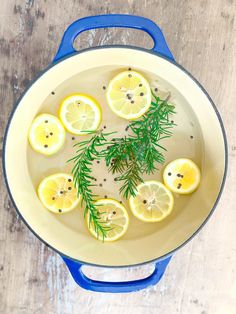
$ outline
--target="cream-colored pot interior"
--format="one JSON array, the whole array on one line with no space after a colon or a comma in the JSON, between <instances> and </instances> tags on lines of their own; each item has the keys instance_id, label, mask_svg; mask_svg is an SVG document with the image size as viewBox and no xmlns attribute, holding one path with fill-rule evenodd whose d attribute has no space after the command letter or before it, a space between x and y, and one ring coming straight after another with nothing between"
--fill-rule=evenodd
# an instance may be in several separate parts
<instances>
[{"instance_id":1,"label":"cream-colored pot interior","mask_svg":"<svg viewBox=\"0 0 236 314\"><path fill-rule=\"evenodd\" d=\"M18 105L11 120L6 139L5 154L5 167L7 180L12 197L18 210L31 229L45 242L63 254L80 261L100 265L119 266L137 264L159 258L171 252L187 241L199 228L204 222L212 210L219 194L224 176L225 164L225 147L223 133L216 113L210 101L198 84L184 71L170 62L156 55L137 49L112 47L89 50L80 53L68 58L52 67L36 80L23 96ZM61 101L67 95L78 92L90 94L100 102L103 110L103 120L102 125L106 125L108 130L118 130L125 134L125 126L127 122L113 114L108 108L105 97L105 92L103 88L115 74L130 67L139 71L147 78L153 88L158 87L162 95L171 91L171 101L175 104L177 114L173 118L176 124L173 137L165 142L168 151L165 155L167 162L176 158L188 157L194 160L200 167L202 174L202 179L199 189L190 196L175 196L175 206L173 212L167 219L160 223L144 223L134 218L130 212L130 226L128 232L121 240L111 243L102 243L93 238L88 232L83 220L83 210L79 207L75 210L67 214L59 215L52 214L43 207L37 196L37 187L41 179L48 175L58 171L70 171L70 165L66 164L66 160L73 155L73 145L72 135L67 134L66 144L63 150L54 156L48 158L34 152L29 145L27 137L29 128L35 116L39 113L46 112L56 114ZM102 163L94 166L94 172L102 186L97 188L97 192L101 197L105 195L121 200L118 191L119 187L107 173ZM161 180L162 169L151 177ZM128 203L123 200L124 204L128 207Z\"/></svg>"}]
</instances>

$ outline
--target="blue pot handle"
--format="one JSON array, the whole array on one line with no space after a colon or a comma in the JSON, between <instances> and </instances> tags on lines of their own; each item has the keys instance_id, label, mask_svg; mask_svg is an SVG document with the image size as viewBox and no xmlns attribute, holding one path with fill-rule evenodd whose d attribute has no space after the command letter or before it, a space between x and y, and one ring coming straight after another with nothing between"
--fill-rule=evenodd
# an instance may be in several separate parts
<instances>
[{"instance_id":1,"label":"blue pot handle","mask_svg":"<svg viewBox=\"0 0 236 314\"><path fill-rule=\"evenodd\" d=\"M78 285L83 288L87 290L99 292L114 293L123 293L132 292L144 289L151 285L156 285L160 281L171 258L171 256L161 261L156 262L154 271L151 275L143 279L136 280L132 281L120 282L109 282L93 280L84 275L82 268L83 264L74 261L63 256L62 257L68 268L73 278Z\"/></svg>"},{"instance_id":2,"label":"blue pot handle","mask_svg":"<svg viewBox=\"0 0 236 314\"><path fill-rule=\"evenodd\" d=\"M168 47L162 32L160 28L152 21L146 18L139 16L130 15L122 14L110 14L104 15L91 16L80 19L72 23L67 29L64 34L60 45L57 53L53 61L56 61L71 54L76 52L73 46L74 41L79 34L87 30L102 28L113 27L132 28L142 30L149 34L152 38L154 42L153 51L158 53L172 60L174 60L173 56L171 52Z\"/></svg>"}]
</instances>

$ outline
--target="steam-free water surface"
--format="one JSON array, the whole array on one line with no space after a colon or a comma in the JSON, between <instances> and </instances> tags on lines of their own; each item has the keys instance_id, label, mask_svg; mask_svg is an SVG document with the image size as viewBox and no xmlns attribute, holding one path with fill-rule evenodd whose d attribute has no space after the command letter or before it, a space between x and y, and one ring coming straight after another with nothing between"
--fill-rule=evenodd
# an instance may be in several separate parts
<instances>
[{"instance_id":1,"label":"steam-free water surface","mask_svg":"<svg viewBox=\"0 0 236 314\"><path fill-rule=\"evenodd\" d=\"M149 82L152 89L156 94L162 98L166 97L170 94L170 102L175 105L176 114L171 117L174 125L172 137L161 142L161 143L168 151L163 151L166 161L166 163L174 159L184 157L192 159L201 168L203 157L202 137L198 122L193 111L183 96L171 85L160 78L157 73L144 72L137 68L131 68L144 75ZM129 66L120 67L114 66L105 66L94 69L85 71L74 76L67 80L61 85L54 88L42 104L38 113L50 113L58 116L58 109L63 99L69 95L76 93L84 93L93 96L99 103L102 109L102 122L100 127L108 132L117 131L117 136L124 136L129 134L129 130L127 130L127 121L115 115L108 106L106 99L106 90L110 79L120 72L129 68ZM175 195L175 204L172 214L163 221L159 223L145 223L138 220L133 216L129 209L128 202L119 195L120 184L114 181L114 176L107 171L104 161L94 161L93 170L93 175L97 180L96 182L98 186L94 188L94 192L102 198L107 197L116 199L124 204L128 210L130 217L130 226L122 241L141 238L157 232L168 225L172 219L176 219L177 215L182 215L184 211L189 211L188 206L192 196L183 196ZM41 180L47 176L59 172L71 172L73 164L67 162L67 160L75 155L75 151L74 144L89 137L87 136L77 136L67 133L65 145L61 151L51 157L47 157L37 153L28 145L27 157L29 172L36 191ZM59 222L76 233L81 233L91 238L84 221L83 210L79 205L78 208L69 213L54 215ZM162 181L162 172L165 166L160 164L159 171L152 175L143 177L146 179L153 179ZM106 243L102 245L111 245Z\"/></svg>"}]
</instances>

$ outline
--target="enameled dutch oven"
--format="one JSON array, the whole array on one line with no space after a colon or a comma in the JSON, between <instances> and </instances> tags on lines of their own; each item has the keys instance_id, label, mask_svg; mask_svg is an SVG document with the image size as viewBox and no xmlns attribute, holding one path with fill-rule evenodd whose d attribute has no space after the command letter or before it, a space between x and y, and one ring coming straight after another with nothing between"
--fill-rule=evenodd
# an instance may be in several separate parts
<instances>
[{"instance_id":1,"label":"enameled dutch oven","mask_svg":"<svg viewBox=\"0 0 236 314\"><path fill-rule=\"evenodd\" d=\"M211 215L220 197L225 180L227 165L227 149L225 132L221 118L214 104L205 90L185 69L176 63L166 43L160 28L150 20L142 17L126 15L101 15L88 17L78 20L69 26L64 35L58 51L51 65L36 78L18 101L10 117L4 139L3 165L4 173L9 194L19 214L25 223L38 238L61 255L75 280L80 286L88 290L108 292L128 292L142 289L159 281L173 253L189 241L202 227ZM69 134L64 152L49 158L37 154L29 146L27 139L28 131L33 119L38 113L45 112L57 114L58 105L63 98L73 92L82 92L93 95L102 104L104 121L108 125L122 125L122 121L107 109L103 87L117 72L130 67L143 73L152 85L170 92L177 111L176 120L177 125L173 138L169 143L166 161L185 156L194 159L201 168L202 177L199 189L190 196L182 196L177 199L174 212L161 223L153 224L143 223L132 218L130 229L121 240L111 243L103 243L91 237L84 226L82 210L76 210L65 215L55 215L49 212L43 207L36 194L37 186L41 179L47 174L64 168L67 151L71 145ZM124 27L142 30L149 34L155 43L151 50L128 46L105 46L76 51L73 46L75 38L82 32L87 30L108 27ZM147 278L129 282L103 282L90 279L83 274L81 266L85 264L107 267L129 267L155 261L155 271ZM103 192L118 198L117 187L110 182ZM160 179L162 174L158 173L155 178Z\"/></svg>"}]
</instances>

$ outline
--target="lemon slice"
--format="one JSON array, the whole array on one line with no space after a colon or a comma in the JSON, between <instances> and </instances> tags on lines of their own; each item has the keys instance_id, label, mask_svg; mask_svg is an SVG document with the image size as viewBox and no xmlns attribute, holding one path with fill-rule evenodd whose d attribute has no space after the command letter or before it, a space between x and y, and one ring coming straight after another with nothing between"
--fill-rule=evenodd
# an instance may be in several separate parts
<instances>
[{"instance_id":1,"label":"lemon slice","mask_svg":"<svg viewBox=\"0 0 236 314\"><path fill-rule=\"evenodd\" d=\"M137 186L137 192L135 197L131 196L129 200L130 208L134 215L139 219L146 222L159 222L166 218L172 211L174 203L174 199L172 194L161 182L157 181L146 181Z\"/></svg>"},{"instance_id":2,"label":"lemon slice","mask_svg":"<svg viewBox=\"0 0 236 314\"><path fill-rule=\"evenodd\" d=\"M131 120L136 119L143 115L149 108L151 103L151 90L148 82L142 75L137 72L133 71L124 71L114 77L110 82L106 93L108 103L112 111L119 116L125 119Z\"/></svg>"},{"instance_id":3,"label":"lemon slice","mask_svg":"<svg viewBox=\"0 0 236 314\"><path fill-rule=\"evenodd\" d=\"M57 173L52 175L51 175L44 178L39 185L38 190L38 194L39 198L44 206L50 211L54 213L65 213L70 211L74 209L78 204L80 200L80 196L78 197L77 189L74 186L73 182L73 178L71 175L64 173Z\"/></svg>"},{"instance_id":4,"label":"lemon slice","mask_svg":"<svg viewBox=\"0 0 236 314\"><path fill-rule=\"evenodd\" d=\"M41 114L36 117L33 121L29 131L29 141L33 149L38 152L45 155L50 155L54 154L61 149L65 141L65 131L63 126L58 118L53 115L49 114Z\"/></svg>"},{"instance_id":5,"label":"lemon slice","mask_svg":"<svg viewBox=\"0 0 236 314\"><path fill-rule=\"evenodd\" d=\"M100 106L97 101L90 96L83 94L75 94L69 96L63 100L59 110L59 116L64 126L70 133L78 135L82 135L86 134L86 131L92 131L97 130L101 122L102 114Z\"/></svg>"},{"instance_id":6,"label":"lemon slice","mask_svg":"<svg viewBox=\"0 0 236 314\"><path fill-rule=\"evenodd\" d=\"M199 185L201 177L200 171L198 167L192 160L185 158L181 158L175 160L171 162L166 166L163 174L163 178L166 185L171 191L181 194L189 194L196 190Z\"/></svg>"},{"instance_id":7,"label":"lemon slice","mask_svg":"<svg viewBox=\"0 0 236 314\"><path fill-rule=\"evenodd\" d=\"M110 230L106 232L106 236L103 241L111 242L117 240L123 236L126 232L129 224L129 217L126 208L120 203L113 199L100 199L95 202L102 224L105 227L110 228ZM87 215L87 222L89 230L93 236L99 239L99 240L103 240L102 235L97 236L94 226L92 222L89 225L89 215Z\"/></svg>"}]
</instances>

